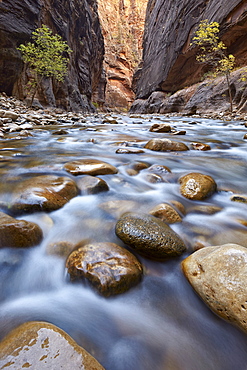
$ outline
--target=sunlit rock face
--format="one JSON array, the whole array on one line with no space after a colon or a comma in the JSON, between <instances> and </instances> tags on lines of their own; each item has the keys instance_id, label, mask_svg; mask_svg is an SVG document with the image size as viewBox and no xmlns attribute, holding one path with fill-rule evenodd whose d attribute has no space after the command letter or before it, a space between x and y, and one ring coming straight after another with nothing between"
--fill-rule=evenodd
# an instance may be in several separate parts
<instances>
[{"instance_id":1,"label":"sunlit rock face","mask_svg":"<svg viewBox=\"0 0 247 370\"><path fill-rule=\"evenodd\" d=\"M0 3L0 91L3 91L10 95L13 94L20 98L24 98L25 96L23 85L27 77L23 70L23 66L20 53L15 49L19 44L24 43L30 40L31 34L35 29L45 23L55 33L61 35L64 40L66 40L73 52L71 55L68 73L64 83L57 84L47 80L43 85L38 97L41 103L73 110L92 110L93 107L90 102L93 92L97 90L102 75L102 71L104 52L104 45L98 16L96 0L74 0L63 2L56 0L35 0L31 1L15 0L5 0Z\"/></svg>"},{"instance_id":2,"label":"sunlit rock face","mask_svg":"<svg viewBox=\"0 0 247 370\"><path fill-rule=\"evenodd\" d=\"M109 0L111 1L98 0L98 7L105 44L105 61L104 66L106 73L107 84L106 87L106 106L122 108L128 108L134 99L134 94L131 87L133 72L139 63L141 58L142 50L142 42L147 0Z\"/></svg>"},{"instance_id":3,"label":"sunlit rock face","mask_svg":"<svg viewBox=\"0 0 247 370\"><path fill-rule=\"evenodd\" d=\"M196 62L195 57L197 49L190 47L191 40L196 29L200 21L206 19L210 22L215 21L219 22L221 31L220 35L222 40L228 48L228 52L233 54L236 58L237 67L246 64L247 46L246 32L247 28L247 5L245 1L235 0L230 1L224 0L200 0L196 1L192 0L179 1L163 0L149 0L147 7L147 15L145 27L143 46L143 61L139 70L135 73L134 82L134 87L137 99L145 99L149 97L151 93L155 91L174 92L199 81L205 71L204 67Z\"/></svg>"}]
</instances>

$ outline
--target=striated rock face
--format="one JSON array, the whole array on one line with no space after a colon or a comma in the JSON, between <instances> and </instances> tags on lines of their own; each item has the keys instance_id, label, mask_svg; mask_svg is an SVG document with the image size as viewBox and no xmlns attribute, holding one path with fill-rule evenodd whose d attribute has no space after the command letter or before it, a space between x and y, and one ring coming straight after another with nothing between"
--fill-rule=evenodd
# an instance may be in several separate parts
<instances>
[{"instance_id":1,"label":"striated rock face","mask_svg":"<svg viewBox=\"0 0 247 370\"><path fill-rule=\"evenodd\" d=\"M60 34L67 42L73 51L67 77L64 83L52 83L49 79L44 83L38 97L42 104L46 104L61 107L70 110L92 110L93 107L90 102L92 94L97 90L102 76L102 70L104 50L103 38L97 13L97 0L74 0L67 2L55 0L36 0L32 1L14 0L4 0L0 5L0 91L3 91L10 95L13 94L20 98L24 98L23 84L28 76L24 75L20 52L16 50L17 46L30 40L31 33L42 24L46 24L50 28L56 33Z\"/></svg>"},{"instance_id":2,"label":"striated rock face","mask_svg":"<svg viewBox=\"0 0 247 370\"><path fill-rule=\"evenodd\" d=\"M141 58L142 45L142 41L147 0L109 0L111 1L98 0L98 7L105 44L105 59L104 68L106 72L106 81L107 79L105 102L107 107L128 108L134 99L134 94L131 86L132 82L133 71L139 63Z\"/></svg>"},{"instance_id":3,"label":"striated rock face","mask_svg":"<svg viewBox=\"0 0 247 370\"><path fill-rule=\"evenodd\" d=\"M137 99L147 99L150 95L156 91L168 93L174 92L199 81L206 69L195 61L196 48L191 48L190 44L193 34L201 20L206 19L219 22L221 27L221 38L228 48L228 52L233 54L236 58L237 66L246 65L247 47L246 31L247 29L247 5L246 1L234 0L229 2L225 0L218 1L214 0L209 1L203 0L194 1L192 0L179 1L161 0L156 1L150 0L148 1L143 47L143 61L140 68L136 73L134 79L134 87ZM178 106L182 103L178 100L175 104ZM169 111L178 111L175 107ZM149 110L147 106L143 111Z\"/></svg>"}]
</instances>

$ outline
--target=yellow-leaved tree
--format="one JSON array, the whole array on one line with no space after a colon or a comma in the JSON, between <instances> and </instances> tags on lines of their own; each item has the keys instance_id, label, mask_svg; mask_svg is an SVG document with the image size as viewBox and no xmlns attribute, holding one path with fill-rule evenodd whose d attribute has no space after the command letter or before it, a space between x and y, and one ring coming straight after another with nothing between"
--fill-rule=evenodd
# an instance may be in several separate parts
<instances>
[{"instance_id":1,"label":"yellow-leaved tree","mask_svg":"<svg viewBox=\"0 0 247 370\"><path fill-rule=\"evenodd\" d=\"M213 68L213 72L214 76L222 74L226 77L229 95L230 105L230 109L232 113L233 108L232 97L230 85L230 74L234 67L235 61L235 57L231 54L227 54L226 50L227 48L223 42L219 38L219 23L215 22L208 22L208 20L204 20L200 22L200 23L194 37L193 37L191 45L197 45L199 49L196 59L199 63L207 64Z\"/></svg>"},{"instance_id":2,"label":"yellow-leaved tree","mask_svg":"<svg viewBox=\"0 0 247 370\"><path fill-rule=\"evenodd\" d=\"M69 58L68 56L72 51L67 44L66 41L63 41L61 36L56 34L54 35L50 29L45 25L41 25L43 26L35 30L32 34L32 38L33 42L29 42L25 45L21 44L17 49L21 51L24 62L29 69L31 74L31 81L29 81L29 90L32 91L31 106L36 92L44 77L51 77L59 81L63 81L66 74Z\"/></svg>"}]
</instances>

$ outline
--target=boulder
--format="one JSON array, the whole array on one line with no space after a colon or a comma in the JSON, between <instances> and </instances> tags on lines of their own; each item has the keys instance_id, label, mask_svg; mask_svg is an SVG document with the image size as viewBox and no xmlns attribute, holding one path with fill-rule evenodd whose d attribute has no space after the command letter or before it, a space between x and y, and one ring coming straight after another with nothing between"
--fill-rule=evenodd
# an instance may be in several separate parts
<instances>
[{"instance_id":1,"label":"boulder","mask_svg":"<svg viewBox=\"0 0 247 370\"><path fill-rule=\"evenodd\" d=\"M149 149L155 151L185 151L190 149L184 144L185 143L173 141L168 139L151 139L145 146L146 149Z\"/></svg>"},{"instance_id":2,"label":"boulder","mask_svg":"<svg viewBox=\"0 0 247 370\"><path fill-rule=\"evenodd\" d=\"M0 344L0 366L2 370L3 368L18 369L28 368L35 369L60 369L69 370L73 369L82 370L105 370L94 357L81 347L65 332L54 325L44 322L27 322L16 328L7 335Z\"/></svg>"},{"instance_id":3,"label":"boulder","mask_svg":"<svg viewBox=\"0 0 247 370\"><path fill-rule=\"evenodd\" d=\"M149 131L154 132L160 133L171 132L171 126L169 124L165 123L159 124L161 123L156 123L152 125Z\"/></svg>"},{"instance_id":4,"label":"boulder","mask_svg":"<svg viewBox=\"0 0 247 370\"><path fill-rule=\"evenodd\" d=\"M88 175L89 176L85 176L77 180L77 185L79 189L80 189L82 193L91 194L95 194L109 190L109 188L107 184L103 179L96 177Z\"/></svg>"},{"instance_id":5,"label":"boulder","mask_svg":"<svg viewBox=\"0 0 247 370\"><path fill-rule=\"evenodd\" d=\"M154 216L158 218L167 223L171 224L179 222L183 221L182 220L182 219L178 212L170 205L166 203L163 203L159 204L152 209L151 209L149 213Z\"/></svg>"},{"instance_id":6,"label":"boulder","mask_svg":"<svg viewBox=\"0 0 247 370\"><path fill-rule=\"evenodd\" d=\"M134 213L125 213L117 222L115 230L117 236L127 245L140 254L151 259L160 260L181 255L186 249L184 242L181 239L172 229L161 220L151 215Z\"/></svg>"},{"instance_id":7,"label":"boulder","mask_svg":"<svg viewBox=\"0 0 247 370\"><path fill-rule=\"evenodd\" d=\"M15 248L24 248L31 247L35 245L39 244L42 239L43 235L42 231L38 225L34 223L23 220L18 220L0 211L0 248L4 248L8 247Z\"/></svg>"},{"instance_id":8,"label":"boulder","mask_svg":"<svg viewBox=\"0 0 247 370\"><path fill-rule=\"evenodd\" d=\"M180 187L180 191L183 196L189 199L194 200L202 200L208 197L213 194L216 190L217 186L213 178L207 175L206 175L199 173L191 173L184 176L179 179Z\"/></svg>"},{"instance_id":9,"label":"boulder","mask_svg":"<svg viewBox=\"0 0 247 370\"><path fill-rule=\"evenodd\" d=\"M191 144L191 148L195 150L206 151L211 150L211 149L210 145L198 142L194 142L192 143Z\"/></svg>"},{"instance_id":10,"label":"boulder","mask_svg":"<svg viewBox=\"0 0 247 370\"><path fill-rule=\"evenodd\" d=\"M83 278L88 279L92 286L97 289L99 293L105 296L113 295L125 292L140 281L142 276L142 266L135 256L127 250L113 243L105 243L91 243L84 245L79 243L76 250L70 254L67 260L66 265L69 274L72 280Z\"/></svg>"},{"instance_id":11,"label":"boulder","mask_svg":"<svg viewBox=\"0 0 247 370\"><path fill-rule=\"evenodd\" d=\"M98 175L115 174L118 172L117 168L113 166L108 163L98 160L94 159L80 159L82 160L78 160L66 163L63 168L68 172L76 176L85 174L89 175L93 175L97 176Z\"/></svg>"},{"instance_id":12,"label":"boulder","mask_svg":"<svg viewBox=\"0 0 247 370\"><path fill-rule=\"evenodd\" d=\"M65 205L69 200L78 195L78 189L76 183L68 177L60 177L52 175L43 175L25 180L19 183L14 189L11 195L10 202L4 205L8 208L8 210L16 214L35 212L40 211L50 212L58 209Z\"/></svg>"},{"instance_id":13,"label":"boulder","mask_svg":"<svg viewBox=\"0 0 247 370\"><path fill-rule=\"evenodd\" d=\"M242 329L247 331L247 248L235 244L227 244L220 246L215 246L202 248L183 260L182 265L183 272L190 283L195 290L207 305L217 314L227 320L237 325Z\"/></svg>"}]
</instances>

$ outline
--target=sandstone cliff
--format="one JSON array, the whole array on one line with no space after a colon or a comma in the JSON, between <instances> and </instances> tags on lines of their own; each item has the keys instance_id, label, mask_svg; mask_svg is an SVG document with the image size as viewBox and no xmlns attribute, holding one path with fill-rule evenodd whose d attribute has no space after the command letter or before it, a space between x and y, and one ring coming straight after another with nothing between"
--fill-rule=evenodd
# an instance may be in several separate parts
<instances>
[{"instance_id":1,"label":"sandstone cliff","mask_svg":"<svg viewBox=\"0 0 247 370\"><path fill-rule=\"evenodd\" d=\"M98 0L98 6L105 46L105 57L104 68L106 72L106 81L107 79L105 102L106 106L120 108L128 108L134 99L134 94L131 86L132 82L133 72L139 63L141 58L142 50L142 42L147 0L109 0L111 1Z\"/></svg>"},{"instance_id":2,"label":"sandstone cliff","mask_svg":"<svg viewBox=\"0 0 247 370\"><path fill-rule=\"evenodd\" d=\"M149 0L147 8L147 14L143 45L143 60L139 68L134 77L134 88L136 92L136 98L142 100L151 99L151 93L158 92L165 97L167 93L172 94L180 89L191 85L200 81L206 69L206 68L196 62L195 57L197 49L191 48L190 44L193 34L201 20L206 19L219 22L221 31L220 36L228 48L228 52L233 54L236 58L236 66L242 66L247 64L247 40L246 36L247 28L247 0L199 0L195 2L194 0L186 0L182 1L176 0ZM137 112L137 101L134 108ZM236 88L232 85L233 93Z\"/></svg>"},{"instance_id":3,"label":"sandstone cliff","mask_svg":"<svg viewBox=\"0 0 247 370\"><path fill-rule=\"evenodd\" d=\"M104 45L98 16L96 0L73 0L69 1L57 0L4 0L0 2L0 91L3 91L10 95L13 94L20 98L24 98L23 87L23 81L27 78L23 73L23 66L20 53L16 50L16 46L29 40L32 32L42 24L46 24L50 28L56 33L60 34L68 43L72 50L71 59L67 76L64 83L53 83L47 80L43 87L42 91L39 91L39 98L41 103L61 107L70 110L92 110L91 99L93 93L97 90L102 74L103 69Z\"/></svg>"}]
</instances>

